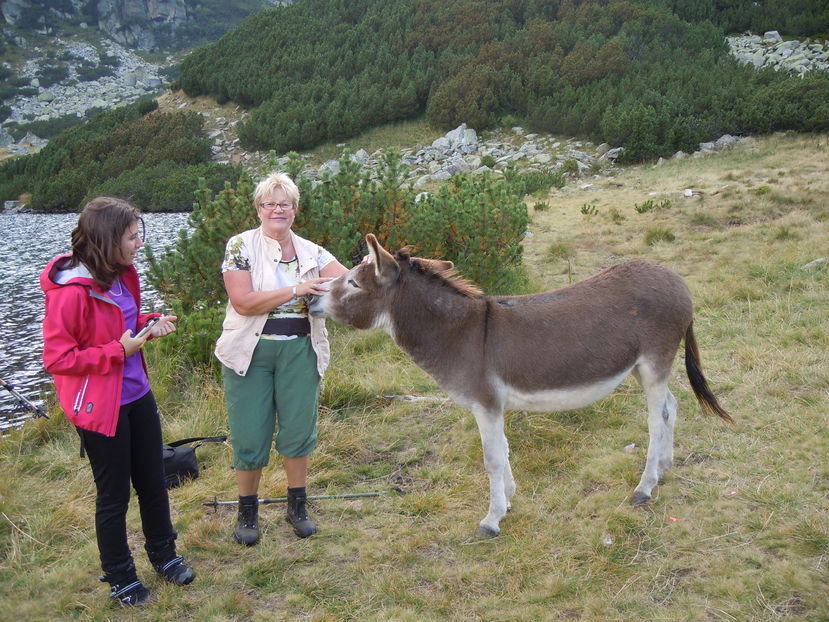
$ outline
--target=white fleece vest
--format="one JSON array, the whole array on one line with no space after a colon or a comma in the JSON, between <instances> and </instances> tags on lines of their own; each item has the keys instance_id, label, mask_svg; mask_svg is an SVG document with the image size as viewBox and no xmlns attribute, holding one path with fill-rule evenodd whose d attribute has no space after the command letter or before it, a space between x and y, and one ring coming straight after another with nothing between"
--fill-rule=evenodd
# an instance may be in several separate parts
<instances>
[{"instance_id":1,"label":"white fleece vest","mask_svg":"<svg viewBox=\"0 0 829 622\"><path fill-rule=\"evenodd\" d=\"M220 362L242 377L246 374L255 348L267 319L268 313L251 316L240 315L228 301L222 333L217 342L214 353ZM282 249L277 241L264 235L260 227L239 234L250 254L251 276L254 292L276 289L275 267L282 258ZM299 267L300 281L320 277L319 260L320 246L291 232ZM311 331L310 336L313 349L317 356L317 372L322 377L330 359L330 351L324 319L309 317Z\"/></svg>"}]
</instances>

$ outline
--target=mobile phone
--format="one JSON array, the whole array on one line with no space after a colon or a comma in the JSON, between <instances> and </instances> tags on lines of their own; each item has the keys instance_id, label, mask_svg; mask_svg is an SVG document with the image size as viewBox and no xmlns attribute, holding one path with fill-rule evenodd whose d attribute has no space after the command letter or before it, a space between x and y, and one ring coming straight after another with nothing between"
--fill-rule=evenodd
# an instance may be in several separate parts
<instances>
[{"instance_id":1,"label":"mobile phone","mask_svg":"<svg viewBox=\"0 0 829 622\"><path fill-rule=\"evenodd\" d=\"M145 327L140 330L135 336L135 338L141 338L145 336L155 324L159 322L161 318L155 317L150 319L149 319Z\"/></svg>"}]
</instances>

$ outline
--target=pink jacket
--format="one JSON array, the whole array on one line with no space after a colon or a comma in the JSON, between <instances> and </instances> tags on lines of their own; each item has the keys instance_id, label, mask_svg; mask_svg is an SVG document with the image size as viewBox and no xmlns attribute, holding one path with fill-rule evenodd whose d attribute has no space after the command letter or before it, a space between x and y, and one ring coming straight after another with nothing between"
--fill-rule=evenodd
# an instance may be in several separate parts
<instances>
[{"instance_id":1,"label":"pink jacket","mask_svg":"<svg viewBox=\"0 0 829 622\"><path fill-rule=\"evenodd\" d=\"M126 328L120 307L102 291L82 264L70 269L64 268L70 255L62 255L52 260L40 274L40 285L46 296L46 310L43 326L44 347L43 356L45 369L53 375L58 399L68 419L77 427L111 437L115 435L121 398L124 352L119 340ZM132 294L140 311L140 291L137 271L132 265L121 276L122 281ZM138 314L137 326L141 327L151 318L160 314Z\"/></svg>"}]
</instances>

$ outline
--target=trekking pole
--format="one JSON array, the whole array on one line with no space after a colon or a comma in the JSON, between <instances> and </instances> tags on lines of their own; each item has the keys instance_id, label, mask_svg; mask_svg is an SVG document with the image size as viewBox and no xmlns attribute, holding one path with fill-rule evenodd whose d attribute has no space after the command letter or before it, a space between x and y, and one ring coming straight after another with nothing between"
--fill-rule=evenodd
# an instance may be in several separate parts
<instances>
[{"instance_id":1,"label":"trekking pole","mask_svg":"<svg viewBox=\"0 0 829 622\"><path fill-rule=\"evenodd\" d=\"M395 492L402 496L407 493L401 488L392 486L391 490L360 493L347 493L327 495L313 495L307 496L307 500L322 500L349 499L373 497L377 497L391 492ZM213 507L214 511L220 506L239 504L238 500L230 501L219 501L214 497L213 501L203 503L204 506ZM258 504L270 504L287 502L287 497L272 498L258 499Z\"/></svg>"},{"instance_id":2,"label":"trekking pole","mask_svg":"<svg viewBox=\"0 0 829 622\"><path fill-rule=\"evenodd\" d=\"M33 403L15 390L11 384L0 378L0 387L8 391L13 396L19 407L30 411L34 414L35 418L41 417L45 418L49 418L47 413L42 407Z\"/></svg>"}]
</instances>

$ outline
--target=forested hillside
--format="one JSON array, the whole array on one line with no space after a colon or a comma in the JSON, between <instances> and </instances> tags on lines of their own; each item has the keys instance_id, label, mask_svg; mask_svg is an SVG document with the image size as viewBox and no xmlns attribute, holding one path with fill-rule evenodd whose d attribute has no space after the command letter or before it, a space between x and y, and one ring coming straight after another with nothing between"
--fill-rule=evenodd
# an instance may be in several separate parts
<instances>
[{"instance_id":1,"label":"forested hillside","mask_svg":"<svg viewBox=\"0 0 829 622\"><path fill-rule=\"evenodd\" d=\"M626 147L623 158L632 161L691 150L700 142L728 133L760 133L780 129L829 130L829 76L822 74L803 79L780 72L758 72L733 60L723 39L726 32L755 28L788 28L802 36L829 30L829 11L822 0L756 3L740 0L484 0L388 2L383 0L304 0L294 5L257 13L216 42L193 52L182 65L181 85L189 95L209 94L221 101L232 100L253 110L239 136L248 148L285 150L309 148L324 141L345 139L375 125L425 114L433 125L447 129L463 122L480 129L498 124L505 118L519 118L535 130L578 136Z\"/></svg>"},{"instance_id":2,"label":"forested hillside","mask_svg":"<svg viewBox=\"0 0 829 622\"><path fill-rule=\"evenodd\" d=\"M216 191L222 189L226 180L236 181L240 174L236 168L211 162L210 142L203 132L203 116L190 112L162 113L153 99L101 113L85 124L63 132L38 153L8 161L0 165L0 197L30 195L30 207L39 211L75 211L94 195L108 195L129 198L144 211L179 211L192 205L194 191L200 178L204 178L206 186Z\"/></svg>"}]
</instances>

